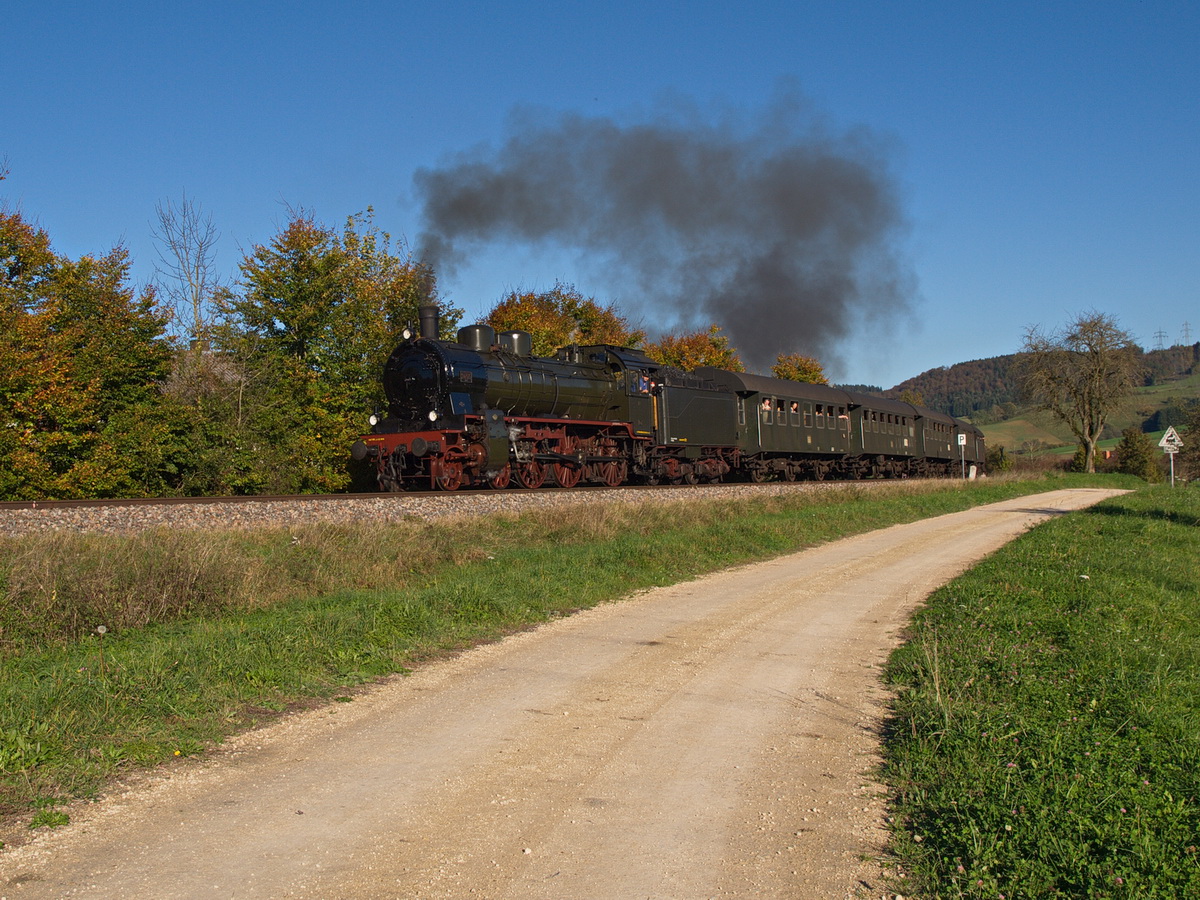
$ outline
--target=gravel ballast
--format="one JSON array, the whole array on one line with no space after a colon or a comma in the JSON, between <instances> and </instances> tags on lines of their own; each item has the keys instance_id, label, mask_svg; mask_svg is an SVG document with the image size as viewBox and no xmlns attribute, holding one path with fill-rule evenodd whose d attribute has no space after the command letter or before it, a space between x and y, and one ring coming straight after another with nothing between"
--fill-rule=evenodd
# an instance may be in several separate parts
<instances>
[{"instance_id":1,"label":"gravel ballast","mask_svg":"<svg viewBox=\"0 0 1200 900\"><path fill-rule=\"evenodd\" d=\"M153 528L216 530L231 528L282 528L317 523L429 521L447 517L518 513L528 509L604 503L665 503L712 499L733 499L782 495L819 490L851 490L887 482L853 484L815 483L735 484L680 487L594 489L563 491L468 491L445 494L395 494L273 498L191 499L180 501L105 501L92 504L53 504L0 508L0 537L62 531L125 534Z\"/></svg>"}]
</instances>

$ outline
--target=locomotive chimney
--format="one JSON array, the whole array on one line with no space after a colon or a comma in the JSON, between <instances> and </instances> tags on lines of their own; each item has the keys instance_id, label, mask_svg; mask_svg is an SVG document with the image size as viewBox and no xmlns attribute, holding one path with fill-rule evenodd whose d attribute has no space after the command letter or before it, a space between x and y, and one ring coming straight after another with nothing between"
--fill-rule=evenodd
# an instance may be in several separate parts
<instances>
[{"instance_id":1,"label":"locomotive chimney","mask_svg":"<svg viewBox=\"0 0 1200 900\"><path fill-rule=\"evenodd\" d=\"M419 332L422 339L437 340L440 334L439 307L435 304L421 305L418 310L420 326Z\"/></svg>"}]
</instances>

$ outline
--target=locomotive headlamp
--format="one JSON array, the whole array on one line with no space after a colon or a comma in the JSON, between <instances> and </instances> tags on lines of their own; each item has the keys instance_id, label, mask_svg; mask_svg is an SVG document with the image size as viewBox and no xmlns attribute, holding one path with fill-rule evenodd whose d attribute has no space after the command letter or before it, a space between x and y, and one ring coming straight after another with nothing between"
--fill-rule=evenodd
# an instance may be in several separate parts
<instances>
[{"instance_id":1,"label":"locomotive headlamp","mask_svg":"<svg viewBox=\"0 0 1200 900\"><path fill-rule=\"evenodd\" d=\"M401 336L403 340L408 341L413 338L413 332L407 326L401 331Z\"/></svg>"},{"instance_id":2,"label":"locomotive headlamp","mask_svg":"<svg viewBox=\"0 0 1200 900\"><path fill-rule=\"evenodd\" d=\"M430 422L436 422L439 417L436 410L431 410L428 414L428 418Z\"/></svg>"},{"instance_id":3,"label":"locomotive headlamp","mask_svg":"<svg viewBox=\"0 0 1200 900\"><path fill-rule=\"evenodd\" d=\"M379 420L378 415L372 414L368 420L370 425L374 426L378 424Z\"/></svg>"}]
</instances>

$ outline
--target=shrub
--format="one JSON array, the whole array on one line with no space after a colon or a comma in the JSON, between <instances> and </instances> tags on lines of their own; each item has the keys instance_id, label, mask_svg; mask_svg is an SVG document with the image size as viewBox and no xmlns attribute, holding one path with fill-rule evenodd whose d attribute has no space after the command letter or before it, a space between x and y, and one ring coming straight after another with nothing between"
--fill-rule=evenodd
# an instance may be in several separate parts
<instances>
[{"instance_id":1,"label":"shrub","mask_svg":"<svg viewBox=\"0 0 1200 900\"><path fill-rule=\"evenodd\" d=\"M997 445L988 449L987 453L986 464L987 473L995 474L999 474L1011 471L1013 467L1013 460L1007 453L1003 445Z\"/></svg>"},{"instance_id":2,"label":"shrub","mask_svg":"<svg viewBox=\"0 0 1200 900\"><path fill-rule=\"evenodd\" d=\"M1121 441L1117 448L1117 471L1124 474L1134 475L1150 483L1162 482L1162 474L1159 464L1159 454L1152 439L1136 427L1130 427L1123 432Z\"/></svg>"}]
</instances>

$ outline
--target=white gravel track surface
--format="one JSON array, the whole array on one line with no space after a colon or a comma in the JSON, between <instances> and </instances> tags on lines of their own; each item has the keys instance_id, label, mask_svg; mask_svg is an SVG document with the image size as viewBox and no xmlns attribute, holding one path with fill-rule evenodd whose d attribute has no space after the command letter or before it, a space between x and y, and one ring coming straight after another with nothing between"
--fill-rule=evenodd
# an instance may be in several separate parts
<instances>
[{"instance_id":1,"label":"white gravel track surface","mask_svg":"<svg viewBox=\"0 0 1200 900\"><path fill-rule=\"evenodd\" d=\"M888 896L877 860L886 841L882 792L871 780L887 698L878 673L913 611L932 590L1041 520L1097 502L1115 491L1063 489L882 530L612 603L428 666L339 703L294 715L230 741L207 756L145 776L95 803L71 807L72 824L0 853L0 898L177 898L827 898Z\"/></svg>"}]
</instances>

